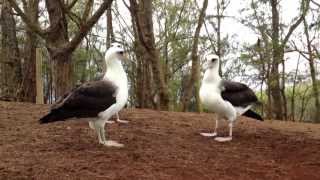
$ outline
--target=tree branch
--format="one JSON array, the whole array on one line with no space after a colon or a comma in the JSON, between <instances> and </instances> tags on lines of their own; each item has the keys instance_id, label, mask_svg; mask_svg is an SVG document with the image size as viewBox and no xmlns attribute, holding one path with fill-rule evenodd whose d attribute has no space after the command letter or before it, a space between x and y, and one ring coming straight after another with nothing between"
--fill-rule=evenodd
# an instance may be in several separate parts
<instances>
[{"instance_id":1,"label":"tree branch","mask_svg":"<svg viewBox=\"0 0 320 180\"><path fill-rule=\"evenodd\" d=\"M292 41L291 44L292 44L295 51L297 52L306 59L308 60L309 59L306 54L308 54L308 52L304 52L304 51L299 49L294 41Z\"/></svg>"},{"instance_id":2,"label":"tree branch","mask_svg":"<svg viewBox=\"0 0 320 180\"><path fill-rule=\"evenodd\" d=\"M72 21L76 24L76 25L80 30L81 24L80 26L81 22L81 18L74 13L68 10L67 11L66 13L71 20Z\"/></svg>"},{"instance_id":3,"label":"tree branch","mask_svg":"<svg viewBox=\"0 0 320 180\"><path fill-rule=\"evenodd\" d=\"M45 38L46 34L46 32L42 29L40 28L38 24L32 22L29 18L22 10L18 5L15 0L8 0L10 4L21 18L23 21L27 26L27 27L40 36L44 38Z\"/></svg>"},{"instance_id":4,"label":"tree branch","mask_svg":"<svg viewBox=\"0 0 320 180\"><path fill-rule=\"evenodd\" d=\"M193 44L192 48L192 52L193 56L197 56L198 46L198 42L201 28L203 24L205 18L207 6L208 5L208 1L205 0L203 4L203 6L200 12L199 18L197 24L196 30L195 31Z\"/></svg>"},{"instance_id":5,"label":"tree branch","mask_svg":"<svg viewBox=\"0 0 320 180\"><path fill-rule=\"evenodd\" d=\"M315 0L311 0L312 3L319 7L320 7L320 3L316 2Z\"/></svg>"},{"instance_id":6,"label":"tree branch","mask_svg":"<svg viewBox=\"0 0 320 180\"><path fill-rule=\"evenodd\" d=\"M82 24L78 32L70 42L64 45L64 49L63 47L62 50L64 52L69 52L74 50L80 43L85 37L91 29L96 23L108 7L110 7L111 4L113 0L104 0L103 2L98 9L93 15L86 23Z\"/></svg>"},{"instance_id":7,"label":"tree branch","mask_svg":"<svg viewBox=\"0 0 320 180\"><path fill-rule=\"evenodd\" d=\"M78 1L79 0L74 0L69 4L67 6L68 10L71 10Z\"/></svg>"},{"instance_id":8,"label":"tree branch","mask_svg":"<svg viewBox=\"0 0 320 180\"><path fill-rule=\"evenodd\" d=\"M142 29L139 15L137 14L139 10L138 5L136 1L137 0L130 0L130 7L129 9L131 13L134 17L134 19L136 23L137 31L139 40L140 40L142 45L143 45L149 52L150 48L146 42L145 37L144 39L143 31Z\"/></svg>"},{"instance_id":9,"label":"tree branch","mask_svg":"<svg viewBox=\"0 0 320 180\"><path fill-rule=\"evenodd\" d=\"M310 0L302 0L302 6L301 4L302 12L302 13L298 20L293 24L290 26L289 30L284 39L281 46L284 47L285 45L288 41L290 37L293 32L300 24L303 20L303 19L306 15L306 12L307 14L309 8Z\"/></svg>"},{"instance_id":10,"label":"tree branch","mask_svg":"<svg viewBox=\"0 0 320 180\"><path fill-rule=\"evenodd\" d=\"M91 11L92 10L94 1L92 0L88 0L88 2L87 2L83 13L82 20L83 22L87 21L88 18Z\"/></svg>"},{"instance_id":11,"label":"tree branch","mask_svg":"<svg viewBox=\"0 0 320 180\"><path fill-rule=\"evenodd\" d=\"M197 96L199 92L200 84L200 64L198 56L198 46L200 31L203 24L205 20L206 12L206 10L208 6L208 0L204 0L203 3L202 9L200 11L196 29L194 33L194 37L192 46L191 55L192 62L191 71L191 75L189 79L188 80L184 95L183 94L182 101L182 108L181 106L182 111L186 111L187 108L190 102L190 100L192 95L192 91L194 88L196 92L195 94L197 105L197 109L200 113L201 110L202 112L199 100Z\"/></svg>"},{"instance_id":12,"label":"tree branch","mask_svg":"<svg viewBox=\"0 0 320 180\"><path fill-rule=\"evenodd\" d=\"M320 53L314 44L313 46L312 46L314 50L318 60L319 58L320 60Z\"/></svg>"}]
</instances>

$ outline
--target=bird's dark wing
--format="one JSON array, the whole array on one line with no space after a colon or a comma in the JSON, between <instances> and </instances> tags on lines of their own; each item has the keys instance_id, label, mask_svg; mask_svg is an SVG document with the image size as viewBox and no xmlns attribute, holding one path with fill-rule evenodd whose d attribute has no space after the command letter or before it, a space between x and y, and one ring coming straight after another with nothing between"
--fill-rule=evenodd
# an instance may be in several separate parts
<instances>
[{"instance_id":1,"label":"bird's dark wing","mask_svg":"<svg viewBox=\"0 0 320 180\"><path fill-rule=\"evenodd\" d=\"M84 83L84 84L74 89L65 95L61 98L52 106L51 110L47 116L43 117L40 121L43 123L56 121L63 120L67 118L76 117L95 117L100 112L105 110L113 104L116 103L116 99L115 95L116 95L117 88L112 82L108 81L94 81L92 82Z\"/></svg>"},{"instance_id":2,"label":"bird's dark wing","mask_svg":"<svg viewBox=\"0 0 320 180\"><path fill-rule=\"evenodd\" d=\"M254 92L246 85L241 83L230 81L223 80L221 83L221 88L222 90L221 95L224 100L228 101L234 106L239 106L244 107L249 105L258 101L258 100Z\"/></svg>"},{"instance_id":3,"label":"bird's dark wing","mask_svg":"<svg viewBox=\"0 0 320 180\"><path fill-rule=\"evenodd\" d=\"M99 112L104 110L116 102L115 95L116 91L116 87L113 83L105 81L92 81L94 82L89 82L84 84L76 89L72 92L71 93L64 102L64 107L70 109L83 109L96 110Z\"/></svg>"}]
</instances>

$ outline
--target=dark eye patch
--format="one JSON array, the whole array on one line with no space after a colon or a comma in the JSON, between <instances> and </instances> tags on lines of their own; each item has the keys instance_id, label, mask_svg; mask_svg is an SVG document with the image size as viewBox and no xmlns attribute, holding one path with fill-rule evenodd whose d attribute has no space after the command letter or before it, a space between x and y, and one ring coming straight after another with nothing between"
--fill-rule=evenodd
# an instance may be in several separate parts
<instances>
[{"instance_id":1,"label":"dark eye patch","mask_svg":"<svg viewBox=\"0 0 320 180\"><path fill-rule=\"evenodd\" d=\"M212 58L211 61L213 62L217 60L216 58Z\"/></svg>"}]
</instances>

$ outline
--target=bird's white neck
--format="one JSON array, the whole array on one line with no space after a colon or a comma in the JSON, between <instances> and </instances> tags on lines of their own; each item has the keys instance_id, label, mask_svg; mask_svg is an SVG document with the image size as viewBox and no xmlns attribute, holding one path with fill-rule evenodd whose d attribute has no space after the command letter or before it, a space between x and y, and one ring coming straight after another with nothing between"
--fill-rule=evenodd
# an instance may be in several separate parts
<instances>
[{"instance_id":1,"label":"bird's white neck","mask_svg":"<svg viewBox=\"0 0 320 180\"><path fill-rule=\"evenodd\" d=\"M107 69L105 74L103 78L111 81L118 86L127 86L127 77L123 67L120 60L117 59L107 60L106 63Z\"/></svg>"},{"instance_id":2,"label":"bird's white neck","mask_svg":"<svg viewBox=\"0 0 320 180\"><path fill-rule=\"evenodd\" d=\"M208 68L205 72L204 77L202 81L203 84L215 84L219 85L219 84L221 80L221 78L219 74L219 69L217 68L218 66L216 67Z\"/></svg>"}]
</instances>

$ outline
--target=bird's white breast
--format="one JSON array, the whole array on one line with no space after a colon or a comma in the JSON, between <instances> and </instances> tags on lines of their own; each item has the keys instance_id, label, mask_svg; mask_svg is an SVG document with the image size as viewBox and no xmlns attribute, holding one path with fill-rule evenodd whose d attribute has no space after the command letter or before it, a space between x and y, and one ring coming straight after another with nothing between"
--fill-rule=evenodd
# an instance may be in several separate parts
<instances>
[{"instance_id":1,"label":"bird's white breast","mask_svg":"<svg viewBox=\"0 0 320 180\"><path fill-rule=\"evenodd\" d=\"M203 83L200 89L200 99L203 105L209 110L213 112L216 112L221 105L223 104L223 100L220 95L220 92L216 85L212 84Z\"/></svg>"},{"instance_id":2,"label":"bird's white breast","mask_svg":"<svg viewBox=\"0 0 320 180\"><path fill-rule=\"evenodd\" d=\"M199 96L200 94L200 99L202 103L210 112L214 112L219 114L220 116L225 117L229 119L235 119L236 115L236 111L232 105L232 104L224 100L221 96L221 91L219 87L219 80L217 84L217 82L207 82L203 81L200 89Z\"/></svg>"},{"instance_id":3,"label":"bird's white breast","mask_svg":"<svg viewBox=\"0 0 320 180\"><path fill-rule=\"evenodd\" d=\"M121 110L125 105L127 103L128 95L128 83L127 76L121 64L117 65L119 66L115 66L106 71L106 75L103 77L113 82L116 87L117 85L116 100L116 104L118 108L117 109Z\"/></svg>"}]
</instances>

